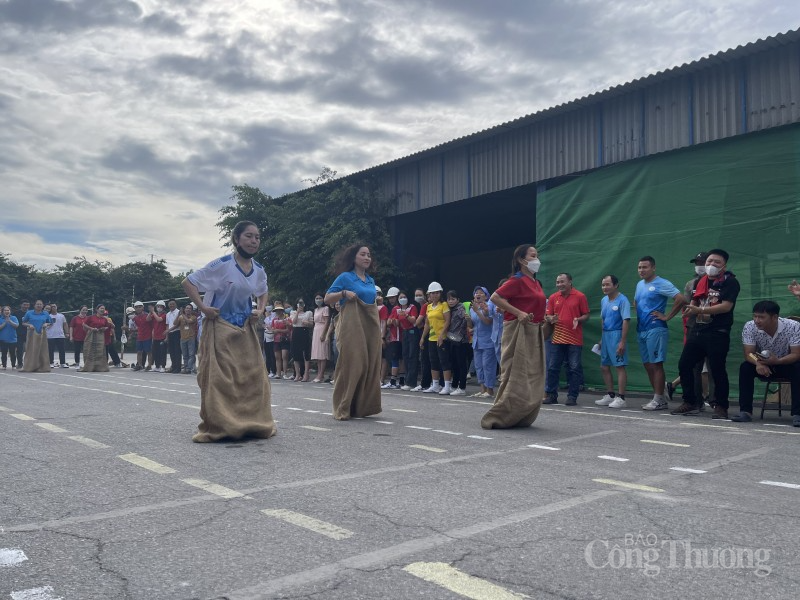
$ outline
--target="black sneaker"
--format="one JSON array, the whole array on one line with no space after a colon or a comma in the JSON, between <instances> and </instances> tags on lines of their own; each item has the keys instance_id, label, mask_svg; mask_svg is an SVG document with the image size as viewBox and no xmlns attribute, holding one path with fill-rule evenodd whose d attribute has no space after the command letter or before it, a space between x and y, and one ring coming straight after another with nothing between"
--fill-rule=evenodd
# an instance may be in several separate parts
<instances>
[{"instance_id":1,"label":"black sneaker","mask_svg":"<svg viewBox=\"0 0 800 600\"><path fill-rule=\"evenodd\" d=\"M577 406L577 400L573 398L568 398L565 404L565 406Z\"/></svg>"},{"instance_id":2,"label":"black sneaker","mask_svg":"<svg viewBox=\"0 0 800 600\"><path fill-rule=\"evenodd\" d=\"M713 410L712 419L719 419L728 420L728 415L727 410L719 405L714 405Z\"/></svg>"},{"instance_id":3,"label":"black sneaker","mask_svg":"<svg viewBox=\"0 0 800 600\"><path fill-rule=\"evenodd\" d=\"M670 401L674 400L673 399L673 396L675 389L672 383L671 382L667 382L666 387L667 394L668 396Z\"/></svg>"},{"instance_id":4,"label":"black sneaker","mask_svg":"<svg viewBox=\"0 0 800 600\"><path fill-rule=\"evenodd\" d=\"M745 412L740 412L739 415L732 416L730 420L734 422L752 422L752 416Z\"/></svg>"},{"instance_id":5,"label":"black sneaker","mask_svg":"<svg viewBox=\"0 0 800 600\"><path fill-rule=\"evenodd\" d=\"M685 402L683 402L679 407L671 411L670 415L699 415L699 410L694 406Z\"/></svg>"},{"instance_id":6,"label":"black sneaker","mask_svg":"<svg viewBox=\"0 0 800 600\"><path fill-rule=\"evenodd\" d=\"M547 398L542 401L542 404L553 405L559 404L558 403L557 398L555 398L549 397L551 398Z\"/></svg>"}]
</instances>

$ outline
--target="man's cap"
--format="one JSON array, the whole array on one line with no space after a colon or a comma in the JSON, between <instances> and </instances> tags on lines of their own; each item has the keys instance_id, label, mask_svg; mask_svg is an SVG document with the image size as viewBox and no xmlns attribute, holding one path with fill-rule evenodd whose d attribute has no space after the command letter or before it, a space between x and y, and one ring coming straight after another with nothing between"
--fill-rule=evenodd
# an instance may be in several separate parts
<instances>
[{"instance_id":1,"label":"man's cap","mask_svg":"<svg viewBox=\"0 0 800 600\"><path fill-rule=\"evenodd\" d=\"M704 263L708 256L708 252L700 252L688 262L693 263L695 263L700 260L704 261Z\"/></svg>"},{"instance_id":2,"label":"man's cap","mask_svg":"<svg viewBox=\"0 0 800 600\"><path fill-rule=\"evenodd\" d=\"M140 301L136 301L133 306L135 307L138 306L144 306L144 304Z\"/></svg>"}]
</instances>

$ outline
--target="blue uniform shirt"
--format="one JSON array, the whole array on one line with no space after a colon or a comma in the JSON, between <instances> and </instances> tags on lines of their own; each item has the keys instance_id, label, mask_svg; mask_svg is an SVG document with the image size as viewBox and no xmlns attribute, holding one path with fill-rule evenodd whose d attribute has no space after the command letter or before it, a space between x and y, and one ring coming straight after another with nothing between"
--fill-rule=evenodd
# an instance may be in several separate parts
<instances>
[{"instance_id":1,"label":"blue uniform shirt","mask_svg":"<svg viewBox=\"0 0 800 600\"><path fill-rule=\"evenodd\" d=\"M364 303L371 304L375 304L376 294L374 279L369 274L365 274L365 281L362 281L354 271L342 272L333 282L326 293L337 293L345 290L355 292ZM342 306L347 302L344 297L341 301Z\"/></svg>"},{"instance_id":2,"label":"blue uniform shirt","mask_svg":"<svg viewBox=\"0 0 800 600\"><path fill-rule=\"evenodd\" d=\"M630 304L626 296L620 293L614 300L610 300L608 296L604 296L601 301L601 314L603 331L613 331L622 330L623 321L630 319Z\"/></svg>"},{"instance_id":3,"label":"blue uniform shirt","mask_svg":"<svg viewBox=\"0 0 800 600\"><path fill-rule=\"evenodd\" d=\"M667 322L656 319L650 313L654 311L665 312L667 301L681 293L672 283L667 280L657 276L651 282L639 281L636 288L635 298L637 317L637 331L641 332L656 328L667 328Z\"/></svg>"}]
</instances>

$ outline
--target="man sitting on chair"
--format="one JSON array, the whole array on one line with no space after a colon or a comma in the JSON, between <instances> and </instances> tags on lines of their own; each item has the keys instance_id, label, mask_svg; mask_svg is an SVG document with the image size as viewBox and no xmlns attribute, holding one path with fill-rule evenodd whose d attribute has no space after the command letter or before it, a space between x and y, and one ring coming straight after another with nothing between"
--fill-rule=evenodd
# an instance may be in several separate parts
<instances>
[{"instance_id":1,"label":"man sitting on chair","mask_svg":"<svg viewBox=\"0 0 800 600\"><path fill-rule=\"evenodd\" d=\"M753 319L745 324L742 333L742 337L745 360L740 366L739 379L739 394L740 414L731 418L732 422L752 422L754 386L756 377L763 381L776 378L789 380L791 387L791 411L794 427L800 427L800 322L779 317L780 308L778 304L768 299L755 304L753 308Z\"/></svg>"}]
</instances>

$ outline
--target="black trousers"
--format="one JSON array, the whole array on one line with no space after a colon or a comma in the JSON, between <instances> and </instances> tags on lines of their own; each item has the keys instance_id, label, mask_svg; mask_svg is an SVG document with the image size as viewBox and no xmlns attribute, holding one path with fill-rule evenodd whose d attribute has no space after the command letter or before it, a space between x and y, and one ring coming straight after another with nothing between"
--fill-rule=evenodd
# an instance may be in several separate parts
<instances>
[{"instance_id":1,"label":"black trousers","mask_svg":"<svg viewBox=\"0 0 800 600\"><path fill-rule=\"evenodd\" d=\"M753 401L755 382L756 377L765 383L768 379L757 374L755 365L746 361L740 365L739 376L739 398L740 412L753 413ZM786 365L770 365L774 378L784 378L790 380L791 392L791 415L800 415L800 361Z\"/></svg>"},{"instance_id":2,"label":"black trousers","mask_svg":"<svg viewBox=\"0 0 800 600\"><path fill-rule=\"evenodd\" d=\"M730 345L730 330L697 325L689 331L679 362L679 372L684 401L688 404L698 406L701 399L697 398L694 382L694 367L704 359L708 359L709 371L715 386L714 390L715 402L727 410L729 406L729 382L725 364Z\"/></svg>"},{"instance_id":3,"label":"black trousers","mask_svg":"<svg viewBox=\"0 0 800 600\"><path fill-rule=\"evenodd\" d=\"M77 341L73 340L74 356L74 363L78 366L80 363L80 357L83 351L84 341Z\"/></svg>"},{"instance_id":4,"label":"black trousers","mask_svg":"<svg viewBox=\"0 0 800 600\"><path fill-rule=\"evenodd\" d=\"M267 369L269 373L276 373L276 369L277 367L274 352L274 342L268 342L264 341L264 348L266 364Z\"/></svg>"},{"instance_id":5,"label":"black trousers","mask_svg":"<svg viewBox=\"0 0 800 600\"><path fill-rule=\"evenodd\" d=\"M472 348L467 342L451 342L449 344L449 350L452 369L452 386L465 390L468 372L468 349Z\"/></svg>"},{"instance_id":6,"label":"black trousers","mask_svg":"<svg viewBox=\"0 0 800 600\"><path fill-rule=\"evenodd\" d=\"M105 346L106 353L111 359L114 366L119 366L121 361L118 353L117 352L113 342Z\"/></svg>"},{"instance_id":7,"label":"black trousers","mask_svg":"<svg viewBox=\"0 0 800 600\"><path fill-rule=\"evenodd\" d=\"M182 354L180 344L180 331L176 330L168 334L168 347L171 365L171 372L176 373L180 373L181 369Z\"/></svg>"},{"instance_id":8,"label":"black trousers","mask_svg":"<svg viewBox=\"0 0 800 600\"><path fill-rule=\"evenodd\" d=\"M152 344L153 360L155 368L156 367L164 368L166 366L167 348L167 340L157 340L153 339Z\"/></svg>"},{"instance_id":9,"label":"black trousers","mask_svg":"<svg viewBox=\"0 0 800 600\"><path fill-rule=\"evenodd\" d=\"M48 338L48 345L50 364L54 364L54 356L56 349L59 354L59 361L62 365L66 364L66 342L65 338Z\"/></svg>"},{"instance_id":10,"label":"black trousers","mask_svg":"<svg viewBox=\"0 0 800 600\"><path fill-rule=\"evenodd\" d=\"M18 338L16 350L17 360L17 366L22 368L23 364L23 359L26 345L27 337L20 337L18 332Z\"/></svg>"}]
</instances>

